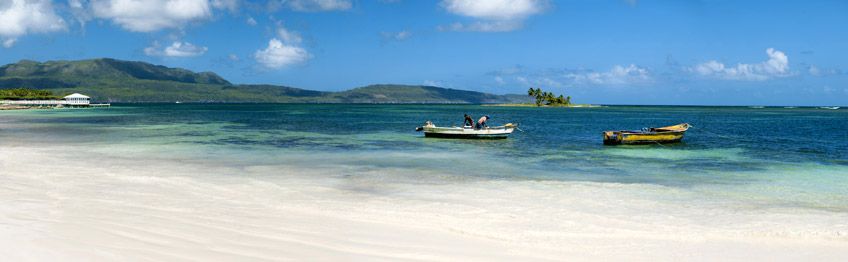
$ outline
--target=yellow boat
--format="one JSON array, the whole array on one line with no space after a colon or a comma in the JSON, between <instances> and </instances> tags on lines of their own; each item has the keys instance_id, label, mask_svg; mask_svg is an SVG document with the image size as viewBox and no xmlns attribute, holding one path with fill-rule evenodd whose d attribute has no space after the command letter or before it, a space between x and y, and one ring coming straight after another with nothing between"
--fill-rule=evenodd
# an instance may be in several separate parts
<instances>
[{"instance_id":1,"label":"yellow boat","mask_svg":"<svg viewBox=\"0 0 848 262\"><path fill-rule=\"evenodd\" d=\"M689 129L690 125L687 123L683 123L677 125L654 128L646 128L640 131L606 131L603 133L604 137L604 145L636 144L674 143L682 140L686 131Z\"/></svg>"}]
</instances>

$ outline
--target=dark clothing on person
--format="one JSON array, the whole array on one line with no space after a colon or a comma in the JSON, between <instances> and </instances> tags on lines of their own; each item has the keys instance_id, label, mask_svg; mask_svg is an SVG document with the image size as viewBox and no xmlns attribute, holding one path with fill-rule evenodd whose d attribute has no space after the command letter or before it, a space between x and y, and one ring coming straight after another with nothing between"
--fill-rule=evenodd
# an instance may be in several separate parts
<instances>
[{"instance_id":1,"label":"dark clothing on person","mask_svg":"<svg viewBox=\"0 0 848 262\"><path fill-rule=\"evenodd\" d=\"M474 125L474 121L471 116L467 115L465 115L464 126L472 126Z\"/></svg>"}]
</instances>

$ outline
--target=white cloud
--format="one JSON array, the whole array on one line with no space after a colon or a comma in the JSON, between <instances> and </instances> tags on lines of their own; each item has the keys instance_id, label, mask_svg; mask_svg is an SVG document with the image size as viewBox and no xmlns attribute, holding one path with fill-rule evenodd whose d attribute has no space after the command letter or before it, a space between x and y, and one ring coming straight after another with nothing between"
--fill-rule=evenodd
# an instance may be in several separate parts
<instances>
[{"instance_id":1,"label":"white cloud","mask_svg":"<svg viewBox=\"0 0 848 262\"><path fill-rule=\"evenodd\" d=\"M409 39L412 35L411 31L403 30L402 31L396 32L382 32L381 35L385 40L399 41L403 41Z\"/></svg>"},{"instance_id":2,"label":"white cloud","mask_svg":"<svg viewBox=\"0 0 848 262\"><path fill-rule=\"evenodd\" d=\"M499 85L506 85L512 83L516 83L523 86L540 86L563 87L590 86L613 86L640 85L653 83L654 79L650 70L633 64L624 66L622 65L616 65L607 71L597 71L582 69L556 69L537 71L531 71L519 66L509 68L490 73L494 78L495 83Z\"/></svg>"},{"instance_id":3,"label":"white cloud","mask_svg":"<svg viewBox=\"0 0 848 262\"><path fill-rule=\"evenodd\" d=\"M254 26L258 24L258 23L253 17L249 17L246 19L246 23L251 26Z\"/></svg>"},{"instance_id":4,"label":"white cloud","mask_svg":"<svg viewBox=\"0 0 848 262\"><path fill-rule=\"evenodd\" d=\"M5 48L11 48L17 41L17 39L15 38L8 38L10 39L5 39L2 44Z\"/></svg>"},{"instance_id":5,"label":"white cloud","mask_svg":"<svg viewBox=\"0 0 848 262\"><path fill-rule=\"evenodd\" d=\"M652 81L652 77L647 69L631 64L627 66L616 65L611 70L603 72L570 73L565 76L571 79L578 83L586 83L600 85L622 85L638 83L644 83Z\"/></svg>"},{"instance_id":6,"label":"white cloud","mask_svg":"<svg viewBox=\"0 0 848 262\"><path fill-rule=\"evenodd\" d=\"M486 1L478 0L443 0L440 5L447 11L451 13L467 17L473 18L478 20L471 23L456 23L446 26L440 26L438 30L447 31L469 31L492 32L503 32L516 30L521 28L525 19L533 15L540 13L545 10L548 5L548 1L544 0L490 0Z\"/></svg>"},{"instance_id":7,"label":"white cloud","mask_svg":"<svg viewBox=\"0 0 848 262\"><path fill-rule=\"evenodd\" d=\"M783 77L790 76L788 58L783 52L769 47L766 51L769 59L760 63L752 64L739 63L734 66L727 66L720 62L713 60L697 65L688 70L696 73L701 76L726 80L737 80L760 81L767 80L776 77Z\"/></svg>"},{"instance_id":8,"label":"white cloud","mask_svg":"<svg viewBox=\"0 0 848 262\"><path fill-rule=\"evenodd\" d=\"M443 87L445 87L445 83L443 81L433 80L425 80L422 84L425 86Z\"/></svg>"},{"instance_id":9,"label":"white cloud","mask_svg":"<svg viewBox=\"0 0 848 262\"><path fill-rule=\"evenodd\" d=\"M203 55L208 49L207 47L197 46L187 42L181 42L177 41L166 47L162 49L158 42L154 42L153 45L144 49L145 54L149 56L181 57L191 57Z\"/></svg>"},{"instance_id":10,"label":"white cloud","mask_svg":"<svg viewBox=\"0 0 848 262\"><path fill-rule=\"evenodd\" d=\"M269 69L279 69L288 66L303 63L310 59L312 56L306 49L300 46L302 39L299 33L286 29L283 25L282 21L276 21L276 37L272 38L265 49L257 50L254 54L254 59L262 66Z\"/></svg>"},{"instance_id":11,"label":"white cloud","mask_svg":"<svg viewBox=\"0 0 848 262\"><path fill-rule=\"evenodd\" d=\"M304 12L325 11L338 11L347 10L352 8L352 4L351 0L290 0L286 1L281 1L292 10Z\"/></svg>"},{"instance_id":12,"label":"white cloud","mask_svg":"<svg viewBox=\"0 0 848 262\"><path fill-rule=\"evenodd\" d=\"M842 73L842 71L838 69L830 68L819 68L818 66L814 65L810 65L808 68L808 72L811 76L822 77L837 75L843 74Z\"/></svg>"},{"instance_id":13,"label":"white cloud","mask_svg":"<svg viewBox=\"0 0 848 262\"><path fill-rule=\"evenodd\" d=\"M229 60L235 62L240 60L240 58L235 54L229 54L227 57Z\"/></svg>"},{"instance_id":14,"label":"white cloud","mask_svg":"<svg viewBox=\"0 0 848 262\"><path fill-rule=\"evenodd\" d=\"M148 0L144 1L126 0L92 0L91 5L92 15L98 18L108 19L126 29L131 31L140 32L151 32L169 28L181 28L188 23L201 21L212 17L212 8L230 8L234 5L235 1L213 1L211 4L209 0Z\"/></svg>"},{"instance_id":15,"label":"white cloud","mask_svg":"<svg viewBox=\"0 0 848 262\"><path fill-rule=\"evenodd\" d=\"M497 75L494 79L497 84L502 85L506 84L506 81L502 78L504 77L498 76Z\"/></svg>"},{"instance_id":16,"label":"white cloud","mask_svg":"<svg viewBox=\"0 0 848 262\"><path fill-rule=\"evenodd\" d=\"M68 3L69 7L76 8L83 8L83 1L86 1L84 0L68 0Z\"/></svg>"},{"instance_id":17,"label":"white cloud","mask_svg":"<svg viewBox=\"0 0 848 262\"><path fill-rule=\"evenodd\" d=\"M68 0L69 11L79 24L81 29L85 30L85 24L87 21L91 20L91 16L90 12L86 8L87 0Z\"/></svg>"},{"instance_id":18,"label":"white cloud","mask_svg":"<svg viewBox=\"0 0 848 262\"><path fill-rule=\"evenodd\" d=\"M296 64L302 63L311 58L311 55L304 49L298 46L284 43L276 38L274 38L269 41L267 48L255 52L254 57L258 63L266 68L273 69L277 69Z\"/></svg>"},{"instance_id":19,"label":"white cloud","mask_svg":"<svg viewBox=\"0 0 848 262\"><path fill-rule=\"evenodd\" d=\"M439 26L437 29L441 31L465 31L488 32L506 32L513 31L519 29L523 26L523 22L519 21L507 20L509 21L479 21L471 23L466 23L464 24L459 22L444 26Z\"/></svg>"},{"instance_id":20,"label":"white cloud","mask_svg":"<svg viewBox=\"0 0 848 262\"><path fill-rule=\"evenodd\" d=\"M446 10L452 13L465 16L484 19L495 20L508 20L523 19L531 15L541 12L545 3L538 0L490 0L486 1L480 0L444 0L441 4Z\"/></svg>"},{"instance_id":21,"label":"white cloud","mask_svg":"<svg viewBox=\"0 0 848 262\"><path fill-rule=\"evenodd\" d=\"M286 28L282 27L282 24L278 23L277 35L281 40L282 38L282 42L290 44L299 44L302 42L302 38L299 33L292 31L287 30Z\"/></svg>"},{"instance_id":22,"label":"white cloud","mask_svg":"<svg viewBox=\"0 0 848 262\"><path fill-rule=\"evenodd\" d=\"M0 38L3 42L3 46L8 48L14 45L17 41L18 37L31 33L45 33L66 30L66 25L64 20L56 14L50 0L4 0L0 2Z\"/></svg>"}]
</instances>

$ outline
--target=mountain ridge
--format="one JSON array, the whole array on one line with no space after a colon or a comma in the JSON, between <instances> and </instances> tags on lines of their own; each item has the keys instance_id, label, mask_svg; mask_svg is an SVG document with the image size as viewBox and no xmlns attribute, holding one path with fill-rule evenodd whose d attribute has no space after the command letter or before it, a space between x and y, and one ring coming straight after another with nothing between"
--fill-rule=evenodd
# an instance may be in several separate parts
<instances>
[{"instance_id":1,"label":"mountain ridge","mask_svg":"<svg viewBox=\"0 0 848 262\"><path fill-rule=\"evenodd\" d=\"M57 94L78 92L88 94L94 101L139 103L150 102L162 102L269 103L468 103L472 104L485 103L504 103L529 101L526 96L514 95L498 95L474 91L419 85L376 84L335 92L319 91L286 86L266 84L234 84L213 72L196 72L186 69L169 67L138 61L128 61L109 58L98 58L72 61L66 60L57 60L41 62L26 60L0 66L0 89L17 88L29 88L50 90Z\"/></svg>"}]
</instances>

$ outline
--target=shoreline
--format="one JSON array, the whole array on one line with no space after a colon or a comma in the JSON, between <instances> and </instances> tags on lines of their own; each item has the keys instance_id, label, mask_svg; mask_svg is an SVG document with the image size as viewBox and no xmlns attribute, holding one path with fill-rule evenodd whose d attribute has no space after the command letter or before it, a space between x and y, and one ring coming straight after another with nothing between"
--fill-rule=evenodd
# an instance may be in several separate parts
<instances>
[{"instance_id":1,"label":"shoreline","mask_svg":"<svg viewBox=\"0 0 848 262\"><path fill-rule=\"evenodd\" d=\"M489 261L542 260L675 260L696 258L706 260L841 260L848 259L848 229L843 225L847 214L805 209L743 210L735 203L690 201L699 195L658 185L532 180L475 179L446 182L435 173L400 180L397 176L410 172L406 169L358 170L342 164L352 160L346 154L284 154L255 162L239 156L244 152L214 147L136 146L124 143L117 152L112 145L88 145L84 153L71 152L79 146L49 144L27 145L27 151L17 152L24 144L0 144L0 165L8 169L0 177L5 183L0 212L0 230L0 252L14 260L99 260L132 259L166 260L185 259L213 261L254 259L309 258L321 260L377 259L382 260L485 260ZM445 157L439 155L394 155L422 160ZM387 158L378 156L358 156L362 159ZM199 155L187 156L185 149ZM53 166L64 166L59 172Z\"/></svg>"},{"instance_id":2,"label":"shoreline","mask_svg":"<svg viewBox=\"0 0 848 262\"><path fill-rule=\"evenodd\" d=\"M538 106L535 104L529 103L506 103L502 104L482 104L482 106L505 107L527 107L550 108L592 108L603 107L602 105L586 104L581 104L559 105L554 106L548 105L544 105Z\"/></svg>"},{"instance_id":3,"label":"shoreline","mask_svg":"<svg viewBox=\"0 0 848 262\"><path fill-rule=\"evenodd\" d=\"M27 106L13 105L0 105L0 111L5 110L20 110L39 109L46 109L48 108L34 107Z\"/></svg>"}]
</instances>

